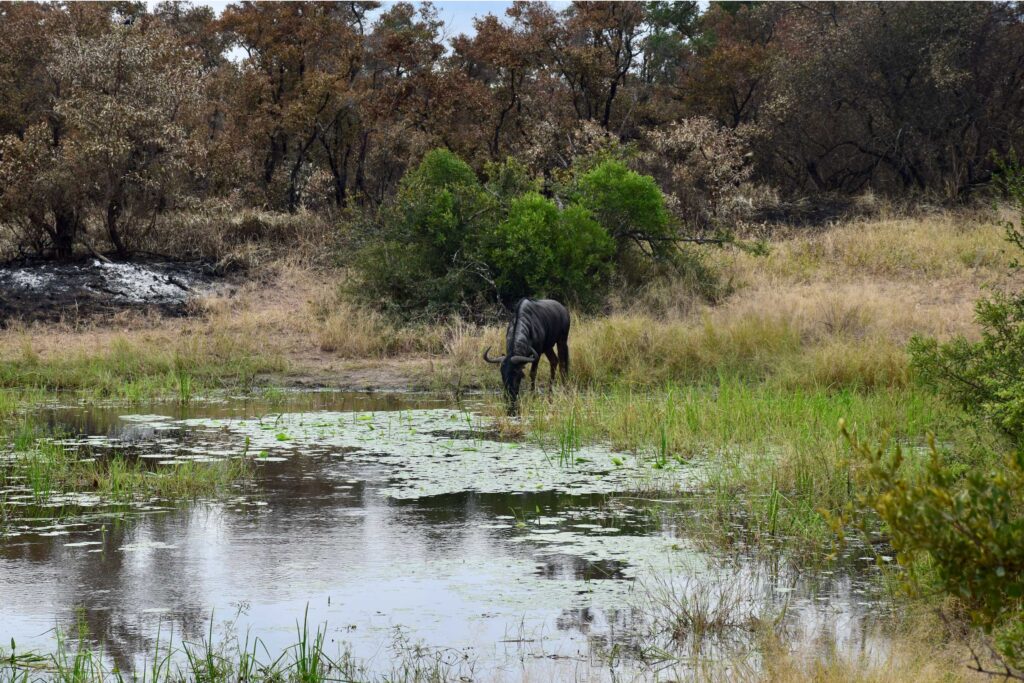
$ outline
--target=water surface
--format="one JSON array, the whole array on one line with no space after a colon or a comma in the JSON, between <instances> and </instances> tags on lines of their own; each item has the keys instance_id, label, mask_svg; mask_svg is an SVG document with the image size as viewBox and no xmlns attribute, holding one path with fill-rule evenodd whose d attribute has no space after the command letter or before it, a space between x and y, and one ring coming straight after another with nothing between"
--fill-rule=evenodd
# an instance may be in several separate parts
<instances>
[{"instance_id":1,"label":"water surface","mask_svg":"<svg viewBox=\"0 0 1024 683\"><path fill-rule=\"evenodd\" d=\"M736 657L751 648L743 619L779 617L795 643L826 639L853 653L884 650L871 625L878 608L872 557L856 558L824 572L801 572L782 556L766 560L742 549L712 552L693 533L693 516L701 513L688 492L700 482L699 466L654 470L640 459L598 446L571 452L500 439L473 406L454 408L429 397L313 393L273 403L236 400L180 406L165 404L130 410L113 405L45 409L38 417L84 457L102 457L114 450L142 458L155 468L191 460L249 457L256 463L257 482L222 500L181 503L153 500L113 506L93 496L65 496L51 514L9 519L0 542L0 641L16 640L19 649L52 650L56 626L73 633L80 622L118 665L128 670L152 652L158 628L163 639L201 639L214 627L215 638L258 636L272 652L295 644L297 621L327 626L330 641L384 671L398 649L416 643L457 653L473 676L517 678L524 671L562 677L642 677L651 675L650 647L672 642L656 618L670 595L734 601L737 625L712 648L716 656ZM653 485L681 492L671 497L634 494ZM15 485L3 494L15 504L28 494Z\"/></svg>"}]
</instances>

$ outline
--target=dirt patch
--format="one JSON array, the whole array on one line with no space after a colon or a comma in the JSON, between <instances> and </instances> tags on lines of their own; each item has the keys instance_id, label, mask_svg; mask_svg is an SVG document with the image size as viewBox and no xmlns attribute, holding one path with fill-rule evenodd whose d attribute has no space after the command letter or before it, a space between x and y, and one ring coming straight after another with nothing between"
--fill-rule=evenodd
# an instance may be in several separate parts
<instances>
[{"instance_id":1,"label":"dirt patch","mask_svg":"<svg viewBox=\"0 0 1024 683\"><path fill-rule=\"evenodd\" d=\"M215 275L207 265L199 263L146 262L116 263L92 259L84 261L67 263L29 262L0 266L0 327L14 320L31 321L48 321L119 312L128 309L154 309L165 315L181 315L187 312L189 302L198 297L214 293L226 287L226 280Z\"/></svg>"},{"instance_id":2,"label":"dirt patch","mask_svg":"<svg viewBox=\"0 0 1024 683\"><path fill-rule=\"evenodd\" d=\"M438 389L429 381L432 374L432 358L393 358L376 361L337 361L324 354L303 354L288 358L296 369L288 374L259 376L257 380L263 385L293 388L316 389L328 389L348 391L387 392L427 391Z\"/></svg>"}]
</instances>

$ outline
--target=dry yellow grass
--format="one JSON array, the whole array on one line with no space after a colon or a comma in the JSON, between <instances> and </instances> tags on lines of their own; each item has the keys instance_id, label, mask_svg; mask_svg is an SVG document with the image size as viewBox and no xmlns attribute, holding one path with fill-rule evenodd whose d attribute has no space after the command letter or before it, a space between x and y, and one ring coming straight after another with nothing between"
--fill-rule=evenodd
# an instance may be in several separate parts
<instances>
[{"instance_id":1,"label":"dry yellow grass","mask_svg":"<svg viewBox=\"0 0 1024 683\"><path fill-rule=\"evenodd\" d=\"M1002 275L1010 259L1003 231L997 224L1000 216L978 213L945 212L923 216L853 220L818 231L793 231L787 236L775 236L767 258L743 253L725 259L736 263L740 275L757 277L771 275L792 281L868 275L878 278L913 280L944 278L975 279Z\"/></svg>"},{"instance_id":2,"label":"dry yellow grass","mask_svg":"<svg viewBox=\"0 0 1024 683\"><path fill-rule=\"evenodd\" d=\"M990 217L946 213L922 217L851 221L823 231L798 233L771 240L768 256L756 256L737 249L709 250L707 256L736 289L725 302L712 307L694 300L686 287L658 283L635 296L622 292L608 317L575 317L571 344L575 376L585 383L614 379L632 382L684 381L735 369L747 375L772 375L813 384L901 384L907 376L902 346L915 333L944 337L975 334L973 306L986 284L1005 284L1009 257L1001 231ZM458 387L496 383L496 373L479 359L485 345L502 346L501 328L480 329L456 319L402 328L380 314L355 307L339 294L345 274L313 266L302 256L261 268L260 276L231 294L200 301L196 318L170 319L129 314L93 323L19 326L0 332L0 358L36 357L39 361L99 352L117 343L137 346L140 354L152 349L224 355L241 352L278 359L293 373L343 383L346 373L419 358L405 380L413 382L429 374L435 385Z\"/></svg>"},{"instance_id":3,"label":"dry yellow grass","mask_svg":"<svg viewBox=\"0 0 1024 683\"><path fill-rule=\"evenodd\" d=\"M867 658L852 660L834 656L808 655L802 657L791 654L767 658L767 672L755 679L776 683L917 683L942 681L948 683L988 680L985 676L974 674L966 668L964 663L942 649L918 644L896 643L889 654L874 662Z\"/></svg>"},{"instance_id":4,"label":"dry yellow grass","mask_svg":"<svg viewBox=\"0 0 1024 683\"><path fill-rule=\"evenodd\" d=\"M966 642L958 638L950 638L935 611L909 608L896 631L878 639L874 650L869 649L856 654L841 651L835 643L823 642L812 648L792 651L775 634L769 634L763 639L764 669L756 678L773 683L910 683L927 682L966 683L992 679L966 667L972 656Z\"/></svg>"},{"instance_id":5,"label":"dry yellow grass","mask_svg":"<svg viewBox=\"0 0 1024 683\"><path fill-rule=\"evenodd\" d=\"M768 256L756 256L737 250L713 252L709 254L741 291L723 308L737 315L758 311L787 311L804 319L801 325L804 329L820 324L826 332L836 325L863 323L863 334L882 334L900 342L915 332L945 336L973 331L972 306L986 285L1005 285L1011 256L1003 231L992 216L946 213L923 217L848 222L821 232L797 235L773 241Z\"/></svg>"}]
</instances>

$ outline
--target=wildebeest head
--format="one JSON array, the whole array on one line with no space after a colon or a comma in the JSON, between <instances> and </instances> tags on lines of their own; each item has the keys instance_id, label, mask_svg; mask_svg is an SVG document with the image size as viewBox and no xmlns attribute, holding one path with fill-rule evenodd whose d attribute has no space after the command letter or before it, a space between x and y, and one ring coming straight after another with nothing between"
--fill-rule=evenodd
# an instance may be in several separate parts
<instances>
[{"instance_id":1,"label":"wildebeest head","mask_svg":"<svg viewBox=\"0 0 1024 683\"><path fill-rule=\"evenodd\" d=\"M536 360L536 354L529 356L506 355L496 358L489 357L490 346L484 353L484 360L489 363L499 364L505 394L510 414L515 414L517 407L517 402L522 381L524 377L526 365Z\"/></svg>"}]
</instances>

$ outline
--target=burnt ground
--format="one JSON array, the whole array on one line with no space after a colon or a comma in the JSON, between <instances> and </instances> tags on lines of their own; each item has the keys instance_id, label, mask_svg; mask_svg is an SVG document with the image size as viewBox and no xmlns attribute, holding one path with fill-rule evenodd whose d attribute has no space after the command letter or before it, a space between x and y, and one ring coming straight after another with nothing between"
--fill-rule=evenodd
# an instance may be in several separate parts
<instances>
[{"instance_id":1,"label":"burnt ground","mask_svg":"<svg viewBox=\"0 0 1024 683\"><path fill-rule=\"evenodd\" d=\"M115 313L128 309L141 310L154 309L166 315L177 316L187 313L189 303L193 298L215 292L227 284L224 278L217 276L208 265L200 263L140 262L107 263L94 258L75 262L59 263L40 261L27 261L0 265L0 328L14 321L49 321Z\"/></svg>"}]
</instances>

